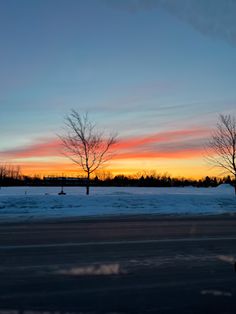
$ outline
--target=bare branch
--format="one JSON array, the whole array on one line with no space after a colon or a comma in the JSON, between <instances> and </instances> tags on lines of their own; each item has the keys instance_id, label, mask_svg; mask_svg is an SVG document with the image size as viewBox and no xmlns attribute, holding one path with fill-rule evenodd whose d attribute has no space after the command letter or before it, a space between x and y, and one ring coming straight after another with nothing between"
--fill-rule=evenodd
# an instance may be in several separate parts
<instances>
[{"instance_id":1,"label":"bare branch","mask_svg":"<svg viewBox=\"0 0 236 314\"><path fill-rule=\"evenodd\" d=\"M236 120L234 116L228 115L220 115L219 120L216 126L216 128L211 137L207 146L207 155L206 160L211 164L224 170L234 176L235 182L235 194L236 192Z\"/></svg>"},{"instance_id":2,"label":"bare branch","mask_svg":"<svg viewBox=\"0 0 236 314\"><path fill-rule=\"evenodd\" d=\"M111 147L116 143L117 135L109 135L107 138L104 134L104 132L97 129L95 124L90 121L87 113L83 115L79 114L76 110L72 109L70 114L66 117L65 122L65 134L58 136L61 140L64 147L64 155L66 156L75 163L79 165L82 170L87 173L88 185L89 183L90 175L112 158L112 154L110 152ZM87 195L89 192L89 188L87 188Z\"/></svg>"}]
</instances>

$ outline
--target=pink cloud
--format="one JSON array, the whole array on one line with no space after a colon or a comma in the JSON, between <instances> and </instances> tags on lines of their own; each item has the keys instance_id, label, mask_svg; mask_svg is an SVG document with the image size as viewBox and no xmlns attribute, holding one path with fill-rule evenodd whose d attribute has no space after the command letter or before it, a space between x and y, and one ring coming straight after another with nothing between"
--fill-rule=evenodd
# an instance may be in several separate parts
<instances>
[{"instance_id":1,"label":"pink cloud","mask_svg":"<svg viewBox=\"0 0 236 314\"><path fill-rule=\"evenodd\" d=\"M152 134L146 136L132 137L120 139L120 140L113 148L115 155L114 159L151 158L190 158L202 154L203 150L203 139L209 135L209 129L186 129L184 130L179 130L163 132ZM22 159L44 157L55 157L62 156L63 147L61 143L60 139L54 138L55 139L43 140L27 146L6 151L0 152L0 156L11 159Z\"/></svg>"},{"instance_id":2,"label":"pink cloud","mask_svg":"<svg viewBox=\"0 0 236 314\"><path fill-rule=\"evenodd\" d=\"M18 148L2 152L0 152L0 155L5 156L9 158L16 159L26 158L39 157L60 156L61 156L62 145L59 139L49 139L51 140L46 140L38 142L35 143L21 148Z\"/></svg>"},{"instance_id":3,"label":"pink cloud","mask_svg":"<svg viewBox=\"0 0 236 314\"><path fill-rule=\"evenodd\" d=\"M137 147L141 147L149 144L168 143L177 141L182 140L182 141L191 138L191 139L196 138L201 138L206 136L210 133L208 129L187 129L185 130L181 130L162 132L142 137L133 137L122 139L115 145L114 149L116 150L120 150L129 149Z\"/></svg>"}]
</instances>

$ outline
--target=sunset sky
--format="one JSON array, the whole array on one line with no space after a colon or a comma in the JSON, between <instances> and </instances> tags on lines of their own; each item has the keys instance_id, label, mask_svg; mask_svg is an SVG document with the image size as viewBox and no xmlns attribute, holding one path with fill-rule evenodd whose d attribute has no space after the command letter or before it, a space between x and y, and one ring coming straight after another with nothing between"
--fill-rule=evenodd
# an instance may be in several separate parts
<instances>
[{"instance_id":1,"label":"sunset sky","mask_svg":"<svg viewBox=\"0 0 236 314\"><path fill-rule=\"evenodd\" d=\"M204 159L204 146L221 112L236 115L236 2L232 0L22 0L0 0L0 149L0 162L20 165L24 174L76 174L77 167L62 155L62 150L57 134L61 133L65 117L73 108L82 113L88 111L90 118L102 129L120 134L115 156L106 169L118 173L134 173L144 170L155 170L159 173L168 173L174 176L199 177L218 174L216 170L210 168Z\"/></svg>"}]
</instances>

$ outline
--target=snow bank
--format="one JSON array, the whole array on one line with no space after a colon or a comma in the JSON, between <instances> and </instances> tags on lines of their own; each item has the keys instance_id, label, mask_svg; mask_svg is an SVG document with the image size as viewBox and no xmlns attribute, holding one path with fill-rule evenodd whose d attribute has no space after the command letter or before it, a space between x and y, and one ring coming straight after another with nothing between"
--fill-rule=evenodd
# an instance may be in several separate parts
<instances>
[{"instance_id":1,"label":"snow bank","mask_svg":"<svg viewBox=\"0 0 236 314\"><path fill-rule=\"evenodd\" d=\"M223 183L225 184L220 184L219 187L218 185L216 189L219 190L225 190L232 191L233 187L229 184Z\"/></svg>"},{"instance_id":2,"label":"snow bank","mask_svg":"<svg viewBox=\"0 0 236 314\"><path fill-rule=\"evenodd\" d=\"M128 188L109 187L105 188L101 187L91 188L91 196L85 196L85 187L69 187L64 189L67 194L63 196L57 195L61 188L55 187L10 187L0 189L0 222L13 221L27 221L51 218L74 217L119 215L146 214L192 214L196 215L201 214L213 214L232 213L236 212L236 199L234 195L234 191L232 187L202 188L184 187L186 188L136 188L132 187Z\"/></svg>"}]
</instances>

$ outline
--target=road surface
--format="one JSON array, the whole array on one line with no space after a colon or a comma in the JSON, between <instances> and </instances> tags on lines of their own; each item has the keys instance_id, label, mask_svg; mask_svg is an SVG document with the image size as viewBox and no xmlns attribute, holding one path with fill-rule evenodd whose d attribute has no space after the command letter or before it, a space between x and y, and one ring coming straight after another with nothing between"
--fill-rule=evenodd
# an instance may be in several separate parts
<instances>
[{"instance_id":1,"label":"road surface","mask_svg":"<svg viewBox=\"0 0 236 314\"><path fill-rule=\"evenodd\" d=\"M236 274L234 270L234 264L236 256L236 218L223 217L193 218L162 218L158 217L97 220L44 222L28 224L10 224L0 225L0 313L18 314L65 313L189 313L236 313Z\"/></svg>"}]
</instances>

